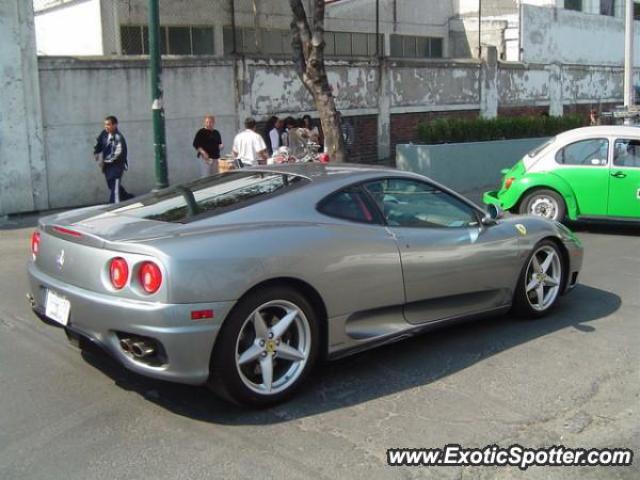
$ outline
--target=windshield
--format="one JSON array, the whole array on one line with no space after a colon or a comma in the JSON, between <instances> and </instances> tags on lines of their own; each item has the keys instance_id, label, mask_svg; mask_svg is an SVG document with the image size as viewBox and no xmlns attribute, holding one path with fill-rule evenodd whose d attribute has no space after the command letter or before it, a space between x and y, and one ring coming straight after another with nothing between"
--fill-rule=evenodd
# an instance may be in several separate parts
<instances>
[{"instance_id":1,"label":"windshield","mask_svg":"<svg viewBox=\"0 0 640 480\"><path fill-rule=\"evenodd\" d=\"M527 156L532 158L536 156L541 152L547 147L556 141L556 137L553 137L548 140L540 145L536 147L527 153Z\"/></svg>"},{"instance_id":2,"label":"windshield","mask_svg":"<svg viewBox=\"0 0 640 480\"><path fill-rule=\"evenodd\" d=\"M283 193L309 182L306 178L295 175L267 172L239 171L216 175L147 195L124 205L117 205L108 210L113 213L166 222L184 223L207 216L215 215L247 206Z\"/></svg>"}]
</instances>

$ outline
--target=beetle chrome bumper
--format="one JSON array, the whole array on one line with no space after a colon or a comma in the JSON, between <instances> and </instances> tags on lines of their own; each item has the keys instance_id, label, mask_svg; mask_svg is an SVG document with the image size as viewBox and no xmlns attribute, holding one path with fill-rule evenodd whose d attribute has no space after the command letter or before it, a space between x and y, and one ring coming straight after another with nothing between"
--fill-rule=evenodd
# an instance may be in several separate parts
<instances>
[{"instance_id":1,"label":"beetle chrome bumper","mask_svg":"<svg viewBox=\"0 0 640 480\"><path fill-rule=\"evenodd\" d=\"M90 291L55 280L39 270L34 263L30 263L28 269L31 291L30 301L35 312L44 317L47 290L51 290L70 301L69 323L65 328L74 334L85 337L102 348L129 369L146 376L169 381L191 384L204 384L208 379L210 358L214 343L221 324L234 302L221 302L201 304L165 304L123 299ZM159 343L163 349L165 360L161 365L146 363L123 350L119 341L122 334L150 338ZM205 309L214 311L214 319L191 320L191 311Z\"/></svg>"},{"instance_id":2,"label":"beetle chrome bumper","mask_svg":"<svg viewBox=\"0 0 640 480\"><path fill-rule=\"evenodd\" d=\"M498 197L498 191L488 191L483 194L483 203L487 205L492 204L496 204L494 205L501 206L500 201Z\"/></svg>"}]
</instances>

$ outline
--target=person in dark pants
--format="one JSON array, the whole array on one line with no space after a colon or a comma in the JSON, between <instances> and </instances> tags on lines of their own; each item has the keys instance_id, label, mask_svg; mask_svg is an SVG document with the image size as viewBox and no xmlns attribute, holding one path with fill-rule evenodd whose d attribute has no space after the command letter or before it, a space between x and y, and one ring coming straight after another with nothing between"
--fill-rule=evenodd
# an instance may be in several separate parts
<instances>
[{"instance_id":1,"label":"person in dark pants","mask_svg":"<svg viewBox=\"0 0 640 480\"><path fill-rule=\"evenodd\" d=\"M267 147L268 155L272 156L274 151L276 151L279 146L279 142L278 141L274 147L273 142L273 138L271 135L271 133L276 126L276 124L278 121L278 116L271 116L267 122L265 126L264 130L262 134L264 140Z\"/></svg>"},{"instance_id":2,"label":"person in dark pants","mask_svg":"<svg viewBox=\"0 0 640 480\"><path fill-rule=\"evenodd\" d=\"M99 164L105 177L110 192L109 203L118 203L133 197L122 185L122 178L124 171L128 169L127 156L127 145L124 137L118 129L118 122L116 116L106 116L104 122L104 129L97 138L94 148L94 155L95 159Z\"/></svg>"}]
</instances>

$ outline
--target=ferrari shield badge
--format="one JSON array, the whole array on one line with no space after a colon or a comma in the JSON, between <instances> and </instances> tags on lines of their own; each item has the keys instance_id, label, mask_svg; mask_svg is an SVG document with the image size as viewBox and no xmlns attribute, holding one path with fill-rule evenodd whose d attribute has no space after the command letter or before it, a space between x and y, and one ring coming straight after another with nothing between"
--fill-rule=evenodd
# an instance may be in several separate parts
<instances>
[{"instance_id":1,"label":"ferrari shield badge","mask_svg":"<svg viewBox=\"0 0 640 480\"><path fill-rule=\"evenodd\" d=\"M527 230L525 226L522 224L515 224L515 227L518 232L521 236L525 236L527 234Z\"/></svg>"},{"instance_id":2,"label":"ferrari shield badge","mask_svg":"<svg viewBox=\"0 0 640 480\"><path fill-rule=\"evenodd\" d=\"M65 253L63 248L60 253L56 256L56 263L60 271L61 270L62 270L64 265L65 259Z\"/></svg>"}]
</instances>

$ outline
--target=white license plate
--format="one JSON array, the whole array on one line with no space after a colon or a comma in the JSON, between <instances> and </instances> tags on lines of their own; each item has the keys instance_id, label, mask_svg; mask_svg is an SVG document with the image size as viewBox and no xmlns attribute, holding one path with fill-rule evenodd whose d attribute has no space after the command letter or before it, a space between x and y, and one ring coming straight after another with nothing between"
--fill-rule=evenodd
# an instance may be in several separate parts
<instances>
[{"instance_id":1,"label":"white license plate","mask_svg":"<svg viewBox=\"0 0 640 480\"><path fill-rule=\"evenodd\" d=\"M50 290L47 290L45 309L45 313L46 317L59 323L62 325L66 326L68 322L70 309L70 301Z\"/></svg>"}]
</instances>

